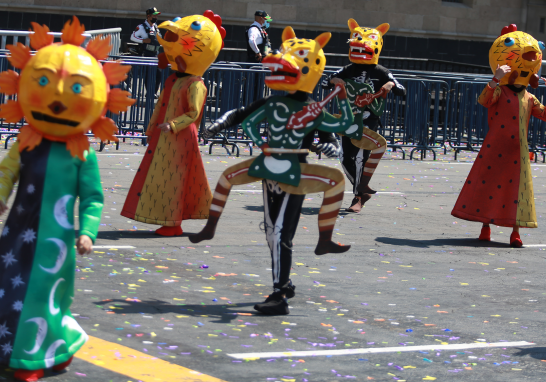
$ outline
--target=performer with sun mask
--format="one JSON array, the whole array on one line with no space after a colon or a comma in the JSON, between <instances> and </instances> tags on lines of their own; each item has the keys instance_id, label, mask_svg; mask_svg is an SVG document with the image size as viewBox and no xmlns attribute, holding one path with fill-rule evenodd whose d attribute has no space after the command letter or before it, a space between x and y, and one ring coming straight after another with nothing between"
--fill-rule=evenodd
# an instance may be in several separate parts
<instances>
[{"instance_id":1,"label":"performer with sun mask","mask_svg":"<svg viewBox=\"0 0 546 382\"><path fill-rule=\"evenodd\" d=\"M84 41L84 27L75 17L66 23L62 32L62 43L54 43L48 27L32 23L34 31L30 36L30 44L37 54L31 55L30 48L20 44L7 46L11 54L8 58L12 66L21 70L20 75L11 70L0 73L0 92L9 95L17 95L17 101L11 100L0 107L0 118L12 123L25 119L28 124L22 127L17 141L0 164L0 214L7 210L7 201L15 182L19 184L13 207L4 225L0 240L0 363L15 370L15 379L25 381L36 381L44 375L44 369L63 370L70 364L73 356L87 340L87 335L71 315L69 308L73 299L76 260L75 256L74 203L79 198L79 236L75 246L80 254L90 253L97 235L103 204L103 196L96 155L85 134L90 130L102 140L117 140L114 135L117 129L112 120L105 117L107 111L118 113L134 103L127 92L109 87L125 79L130 67L111 62L103 65L98 61L105 59L110 51L110 38L91 40L85 49L80 46Z\"/></svg>"}]
</instances>

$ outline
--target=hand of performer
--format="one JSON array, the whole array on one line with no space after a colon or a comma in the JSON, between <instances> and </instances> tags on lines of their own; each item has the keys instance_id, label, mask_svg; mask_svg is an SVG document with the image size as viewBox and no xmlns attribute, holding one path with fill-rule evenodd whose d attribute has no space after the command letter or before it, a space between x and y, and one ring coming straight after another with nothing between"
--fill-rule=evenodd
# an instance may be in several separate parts
<instances>
[{"instance_id":1,"label":"hand of performer","mask_svg":"<svg viewBox=\"0 0 546 382\"><path fill-rule=\"evenodd\" d=\"M345 99L347 99L347 95L345 87L343 82L343 84L336 84L336 88L338 88L340 89L340 93L338 93L338 97L340 100Z\"/></svg>"},{"instance_id":2,"label":"hand of performer","mask_svg":"<svg viewBox=\"0 0 546 382\"><path fill-rule=\"evenodd\" d=\"M1 201L0 202L0 215L1 215L5 212L6 212L8 208L7 207L5 203Z\"/></svg>"},{"instance_id":3,"label":"hand of performer","mask_svg":"<svg viewBox=\"0 0 546 382\"><path fill-rule=\"evenodd\" d=\"M383 88L386 92L387 95L395 85L396 84L392 81L390 81L388 82L382 86L382 90Z\"/></svg>"},{"instance_id":4,"label":"hand of performer","mask_svg":"<svg viewBox=\"0 0 546 382\"><path fill-rule=\"evenodd\" d=\"M260 146L259 146L265 156L271 156L271 153L265 152L265 149L270 147L269 146L268 143L264 143Z\"/></svg>"},{"instance_id":5,"label":"hand of performer","mask_svg":"<svg viewBox=\"0 0 546 382\"><path fill-rule=\"evenodd\" d=\"M168 132L172 130L172 129L169 123L163 123L156 126L163 132Z\"/></svg>"},{"instance_id":6,"label":"hand of performer","mask_svg":"<svg viewBox=\"0 0 546 382\"><path fill-rule=\"evenodd\" d=\"M92 241L90 237L86 235L80 235L78 239L76 245L78 254L82 255L81 256L90 254L92 250Z\"/></svg>"},{"instance_id":7,"label":"hand of performer","mask_svg":"<svg viewBox=\"0 0 546 382\"><path fill-rule=\"evenodd\" d=\"M494 78L495 78L500 81L504 76L512 71L510 66L506 65L497 65L497 67L495 71ZM497 82L492 80L489 83L489 87L493 88L497 86Z\"/></svg>"},{"instance_id":8,"label":"hand of performer","mask_svg":"<svg viewBox=\"0 0 546 382\"><path fill-rule=\"evenodd\" d=\"M331 79L330 82L331 83L335 85L341 84L339 85L345 85L345 83L342 79L335 77Z\"/></svg>"},{"instance_id":9,"label":"hand of performer","mask_svg":"<svg viewBox=\"0 0 546 382\"><path fill-rule=\"evenodd\" d=\"M316 145L316 152L321 152L327 156L325 157L332 158L338 157L340 148L335 145L336 144L330 143L320 143Z\"/></svg>"},{"instance_id":10,"label":"hand of performer","mask_svg":"<svg viewBox=\"0 0 546 382\"><path fill-rule=\"evenodd\" d=\"M213 138L218 133L219 129L218 130L219 125L216 123L214 123L214 124L208 127L203 130L203 138L208 139Z\"/></svg>"}]
</instances>

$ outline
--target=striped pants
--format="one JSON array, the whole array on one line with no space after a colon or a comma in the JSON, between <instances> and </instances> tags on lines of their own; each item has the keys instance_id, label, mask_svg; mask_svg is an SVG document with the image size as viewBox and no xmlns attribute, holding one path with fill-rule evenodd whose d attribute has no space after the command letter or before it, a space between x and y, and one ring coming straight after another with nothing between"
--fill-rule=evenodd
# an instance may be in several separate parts
<instances>
[{"instance_id":1,"label":"striped pants","mask_svg":"<svg viewBox=\"0 0 546 382\"><path fill-rule=\"evenodd\" d=\"M387 147L387 143L384 137L365 126L361 140L352 139L342 136L340 159L344 172L353 185L353 194L358 195L366 192L369 183Z\"/></svg>"},{"instance_id":2,"label":"striped pants","mask_svg":"<svg viewBox=\"0 0 546 382\"><path fill-rule=\"evenodd\" d=\"M282 183L266 181L267 184L275 183L275 190L286 194L286 204L292 196L300 196L294 200L302 200L306 194L324 192L323 202L318 214L319 242L315 251L316 254L332 253L339 246L331 241L332 234L339 211L343 200L345 183L343 173L336 169L324 166L301 163L301 180L299 186L293 186ZM262 179L249 176L248 169L254 160L250 159L226 169L220 177L214 193L209 213L209 218L205 227L200 233L190 237L191 241L195 243L212 239L232 186L251 183ZM266 212L265 225L274 230L277 225L276 221L268 220ZM293 211L289 211L290 216L294 215L298 220L301 207L295 208L297 214ZM295 225L294 231L287 236L291 242L295 232ZM287 212L282 212L282 207L280 215L285 216ZM279 246L270 243L271 248ZM264 198L267 196L264 188ZM282 235L278 234L279 241ZM347 251L347 247L342 251Z\"/></svg>"}]
</instances>

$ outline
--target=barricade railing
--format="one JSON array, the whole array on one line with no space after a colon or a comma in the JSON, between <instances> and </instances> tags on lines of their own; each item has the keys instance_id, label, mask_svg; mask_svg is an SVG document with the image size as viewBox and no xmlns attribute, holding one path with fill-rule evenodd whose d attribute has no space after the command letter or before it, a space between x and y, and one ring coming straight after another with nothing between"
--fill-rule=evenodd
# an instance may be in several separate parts
<instances>
[{"instance_id":1,"label":"barricade railing","mask_svg":"<svg viewBox=\"0 0 546 382\"><path fill-rule=\"evenodd\" d=\"M120 34L123 28L108 28L110 29L88 30L83 34L86 38L82 46L86 46L89 41L100 36L110 36L112 47L110 51L110 55L118 55L121 47L121 39ZM8 44L16 45L18 42L22 42L25 46L30 46L30 36L35 32L31 31L0 30L0 49L5 50ZM50 32L47 34L53 35L56 41L60 41L62 34L61 32Z\"/></svg>"},{"instance_id":2,"label":"barricade railing","mask_svg":"<svg viewBox=\"0 0 546 382\"><path fill-rule=\"evenodd\" d=\"M490 77L473 74L403 71L395 73L397 80L407 89L406 97L396 97L391 93L387 96L385 109L378 132L384 136L392 150L402 150L404 159L408 149L411 160L416 152L420 152L422 160L430 150L436 159L436 150L452 148L455 153L455 160L461 151L478 151L488 131L487 109L478 104L477 100ZM272 95L284 93L272 91L265 86L265 79L269 71L255 64L245 63L215 63L205 72L203 79L208 91L200 129L214 122L227 111L248 105L254 101ZM129 77L118 86L130 92L136 103L118 115L110 115L119 129L117 136L121 139L138 139L147 144L146 133L154 108L159 100L156 85L161 90L167 77L171 73L170 69L157 70L157 59L145 59L141 57L114 56L110 59L120 59L122 64L132 66ZM239 145L246 145L253 155L252 142L240 126L234 126L211 139L203 140L209 147L209 154L215 145L223 146L229 154L239 155ZM530 151L540 154L546 161L546 123L533 117L529 125L528 138ZM7 141L18 133L23 121L11 125L0 120L0 135L8 136ZM541 85L538 89L528 89L542 103L546 103L546 86ZM330 91L317 86L310 96L317 101L323 99ZM0 71L8 70L9 66L6 56L0 53ZM327 107L328 111L334 113L338 112L336 102L331 102ZM323 73L323 78L334 72L335 68L329 68ZM261 126L263 136L267 135L266 126L265 122ZM8 97L1 94L0 100L3 104Z\"/></svg>"}]
</instances>

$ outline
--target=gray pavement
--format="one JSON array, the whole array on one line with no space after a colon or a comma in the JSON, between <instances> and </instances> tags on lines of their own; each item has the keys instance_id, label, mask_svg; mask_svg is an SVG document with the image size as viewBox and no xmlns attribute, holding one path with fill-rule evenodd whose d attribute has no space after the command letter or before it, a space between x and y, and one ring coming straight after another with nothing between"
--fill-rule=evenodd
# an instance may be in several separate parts
<instances>
[{"instance_id":1,"label":"gray pavement","mask_svg":"<svg viewBox=\"0 0 546 382\"><path fill-rule=\"evenodd\" d=\"M454 219L450 213L475 155L463 155L455 162L451 152L435 161L402 161L400 153L387 152L371 183L379 191L358 215L341 212L336 227L335 240L353 246L347 254L315 256L313 252L318 238L317 213L323 197L318 194L308 195L294 242L293 279L297 294L290 302L291 315L271 317L256 314L252 307L271 292L271 264L265 236L259 226L264 215L260 183L234 187L213 240L194 245L186 237L164 238L152 234L157 227L136 222L118 215L145 148L125 142L118 151L110 145L99 156L105 199L103 219L94 254L78 259L76 290L72 311L88 334L227 381L371 381L545 381L546 344L544 340L545 240L544 208L546 164L532 165L539 228L522 230L525 248L515 249L508 247L510 229L492 226L494 241L485 244L477 240L481 224ZM43 381L134 381L128 377L77 359L65 374L48 375ZM209 156L207 147L201 149L212 189L224 168L250 157L242 148L240 158L228 157L220 146ZM288 352L345 350L368 349L376 353L308 356ZM206 222L195 220L183 222L184 234L198 232ZM309 161L340 168L338 160L317 160L313 153ZM475 344L506 342L506 347L470 348ZM466 349L437 349L447 344L467 344ZM0 369L0 380L10 380L10 373ZM246 360L231 356L240 353L252 353ZM347 207L352 197L346 193L343 206ZM519 341L534 342L527 346L511 344ZM261 352L288 353L278 357ZM423 345L418 351L402 351Z\"/></svg>"}]
</instances>

